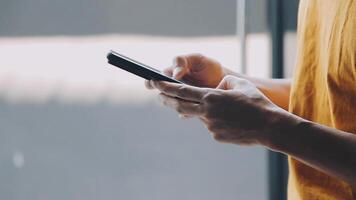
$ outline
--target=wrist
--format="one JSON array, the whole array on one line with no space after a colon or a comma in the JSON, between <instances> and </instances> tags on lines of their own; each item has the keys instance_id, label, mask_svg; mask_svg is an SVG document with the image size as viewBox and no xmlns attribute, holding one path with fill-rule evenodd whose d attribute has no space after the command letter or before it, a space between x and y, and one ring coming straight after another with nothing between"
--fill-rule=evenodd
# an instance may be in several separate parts
<instances>
[{"instance_id":1,"label":"wrist","mask_svg":"<svg viewBox=\"0 0 356 200\"><path fill-rule=\"evenodd\" d=\"M276 108L270 115L266 115L270 117L267 124L267 130L264 135L266 136L262 142L261 141L262 145L274 151L280 152L284 152L285 146L288 145L289 140L292 140L293 135L298 128L300 124L301 124L307 121L303 119L284 110L280 108Z\"/></svg>"}]
</instances>

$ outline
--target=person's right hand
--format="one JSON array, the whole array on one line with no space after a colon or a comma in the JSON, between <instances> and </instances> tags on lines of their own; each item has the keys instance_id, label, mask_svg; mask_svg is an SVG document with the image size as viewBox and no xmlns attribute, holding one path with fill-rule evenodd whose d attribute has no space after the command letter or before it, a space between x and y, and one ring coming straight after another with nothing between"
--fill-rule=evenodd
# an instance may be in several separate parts
<instances>
[{"instance_id":1,"label":"person's right hand","mask_svg":"<svg viewBox=\"0 0 356 200\"><path fill-rule=\"evenodd\" d=\"M214 88L218 86L218 85L225 75L224 70L220 63L210 58L204 56L200 54L188 54L190 55L179 56L175 58L171 67L165 69L163 72L167 75L175 79L180 80L188 84L193 86ZM145 85L149 88L152 88L147 81Z\"/></svg>"}]
</instances>

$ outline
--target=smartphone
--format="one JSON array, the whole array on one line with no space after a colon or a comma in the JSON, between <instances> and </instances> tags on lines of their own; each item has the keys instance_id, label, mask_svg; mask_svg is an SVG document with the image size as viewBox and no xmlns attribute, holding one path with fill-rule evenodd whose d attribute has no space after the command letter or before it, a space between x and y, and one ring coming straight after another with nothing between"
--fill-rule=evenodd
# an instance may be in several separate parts
<instances>
[{"instance_id":1,"label":"smartphone","mask_svg":"<svg viewBox=\"0 0 356 200\"><path fill-rule=\"evenodd\" d=\"M182 82L165 75L161 72L158 70L127 57L116 52L112 50L107 54L108 63L124 70L131 73L141 77L147 80L167 81L169 82L178 83L182 84Z\"/></svg>"}]
</instances>

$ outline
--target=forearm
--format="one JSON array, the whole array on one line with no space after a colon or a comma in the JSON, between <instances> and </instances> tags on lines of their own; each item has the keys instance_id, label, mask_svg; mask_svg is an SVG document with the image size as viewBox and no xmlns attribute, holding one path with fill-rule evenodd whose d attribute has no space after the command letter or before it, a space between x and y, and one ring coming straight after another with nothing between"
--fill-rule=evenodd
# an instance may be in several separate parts
<instances>
[{"instance_id":1,"label":"forearm","mask_svg":"<svg viewBox=\"0 0 356 200\"><path fill-rule=\"evenodd\" d=\"M274 150L285 153L310 166L324 172L329 175L343 180L356 187L356 135L317 124L300 118L290 114L287 114L286 120L281 120L276 131L272 135L271 142L268 146Z\"/></svg>"},{"instance_id":2,"label":"forearm","mask_svg":"<svg viewBox=\"0 0 356 200\"><path fill-rule=\"evenodd\" d=\"M246 79L255 84L256 87L273 102L273 103L286 110L288 110L291 81L290 79L264 79L251 77L242 74L236 73L228 69L224 69L225 73L225 75L232 75L237 77Z\"/></svg>"}]
</instances>

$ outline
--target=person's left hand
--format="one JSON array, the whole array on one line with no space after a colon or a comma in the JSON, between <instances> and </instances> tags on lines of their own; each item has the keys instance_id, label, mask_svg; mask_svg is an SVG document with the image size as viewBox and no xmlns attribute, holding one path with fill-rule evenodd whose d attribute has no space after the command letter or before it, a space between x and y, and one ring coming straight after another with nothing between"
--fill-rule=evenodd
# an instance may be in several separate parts
<instances>
[{"instance_id":1,"label":"person's left hand","mask_svg":"<svg viewBox=\"0 0 356 200\"><path fill-rule=\"evenodd\" d=\"M250 145L251 144L262 144L268 142L269 138L269 134L273 131L274 123L279 117L281 112L285 112L284 110L275 105L254 86L253 84L246 80L231 76L226 76L220 83L216 89L202 88L181 84L157 81L148 81L151 86L161 91L161 99L164 105L174 109L181 115L200 118L217 141L238 144Z\"/></svg>"}]
</instances>

